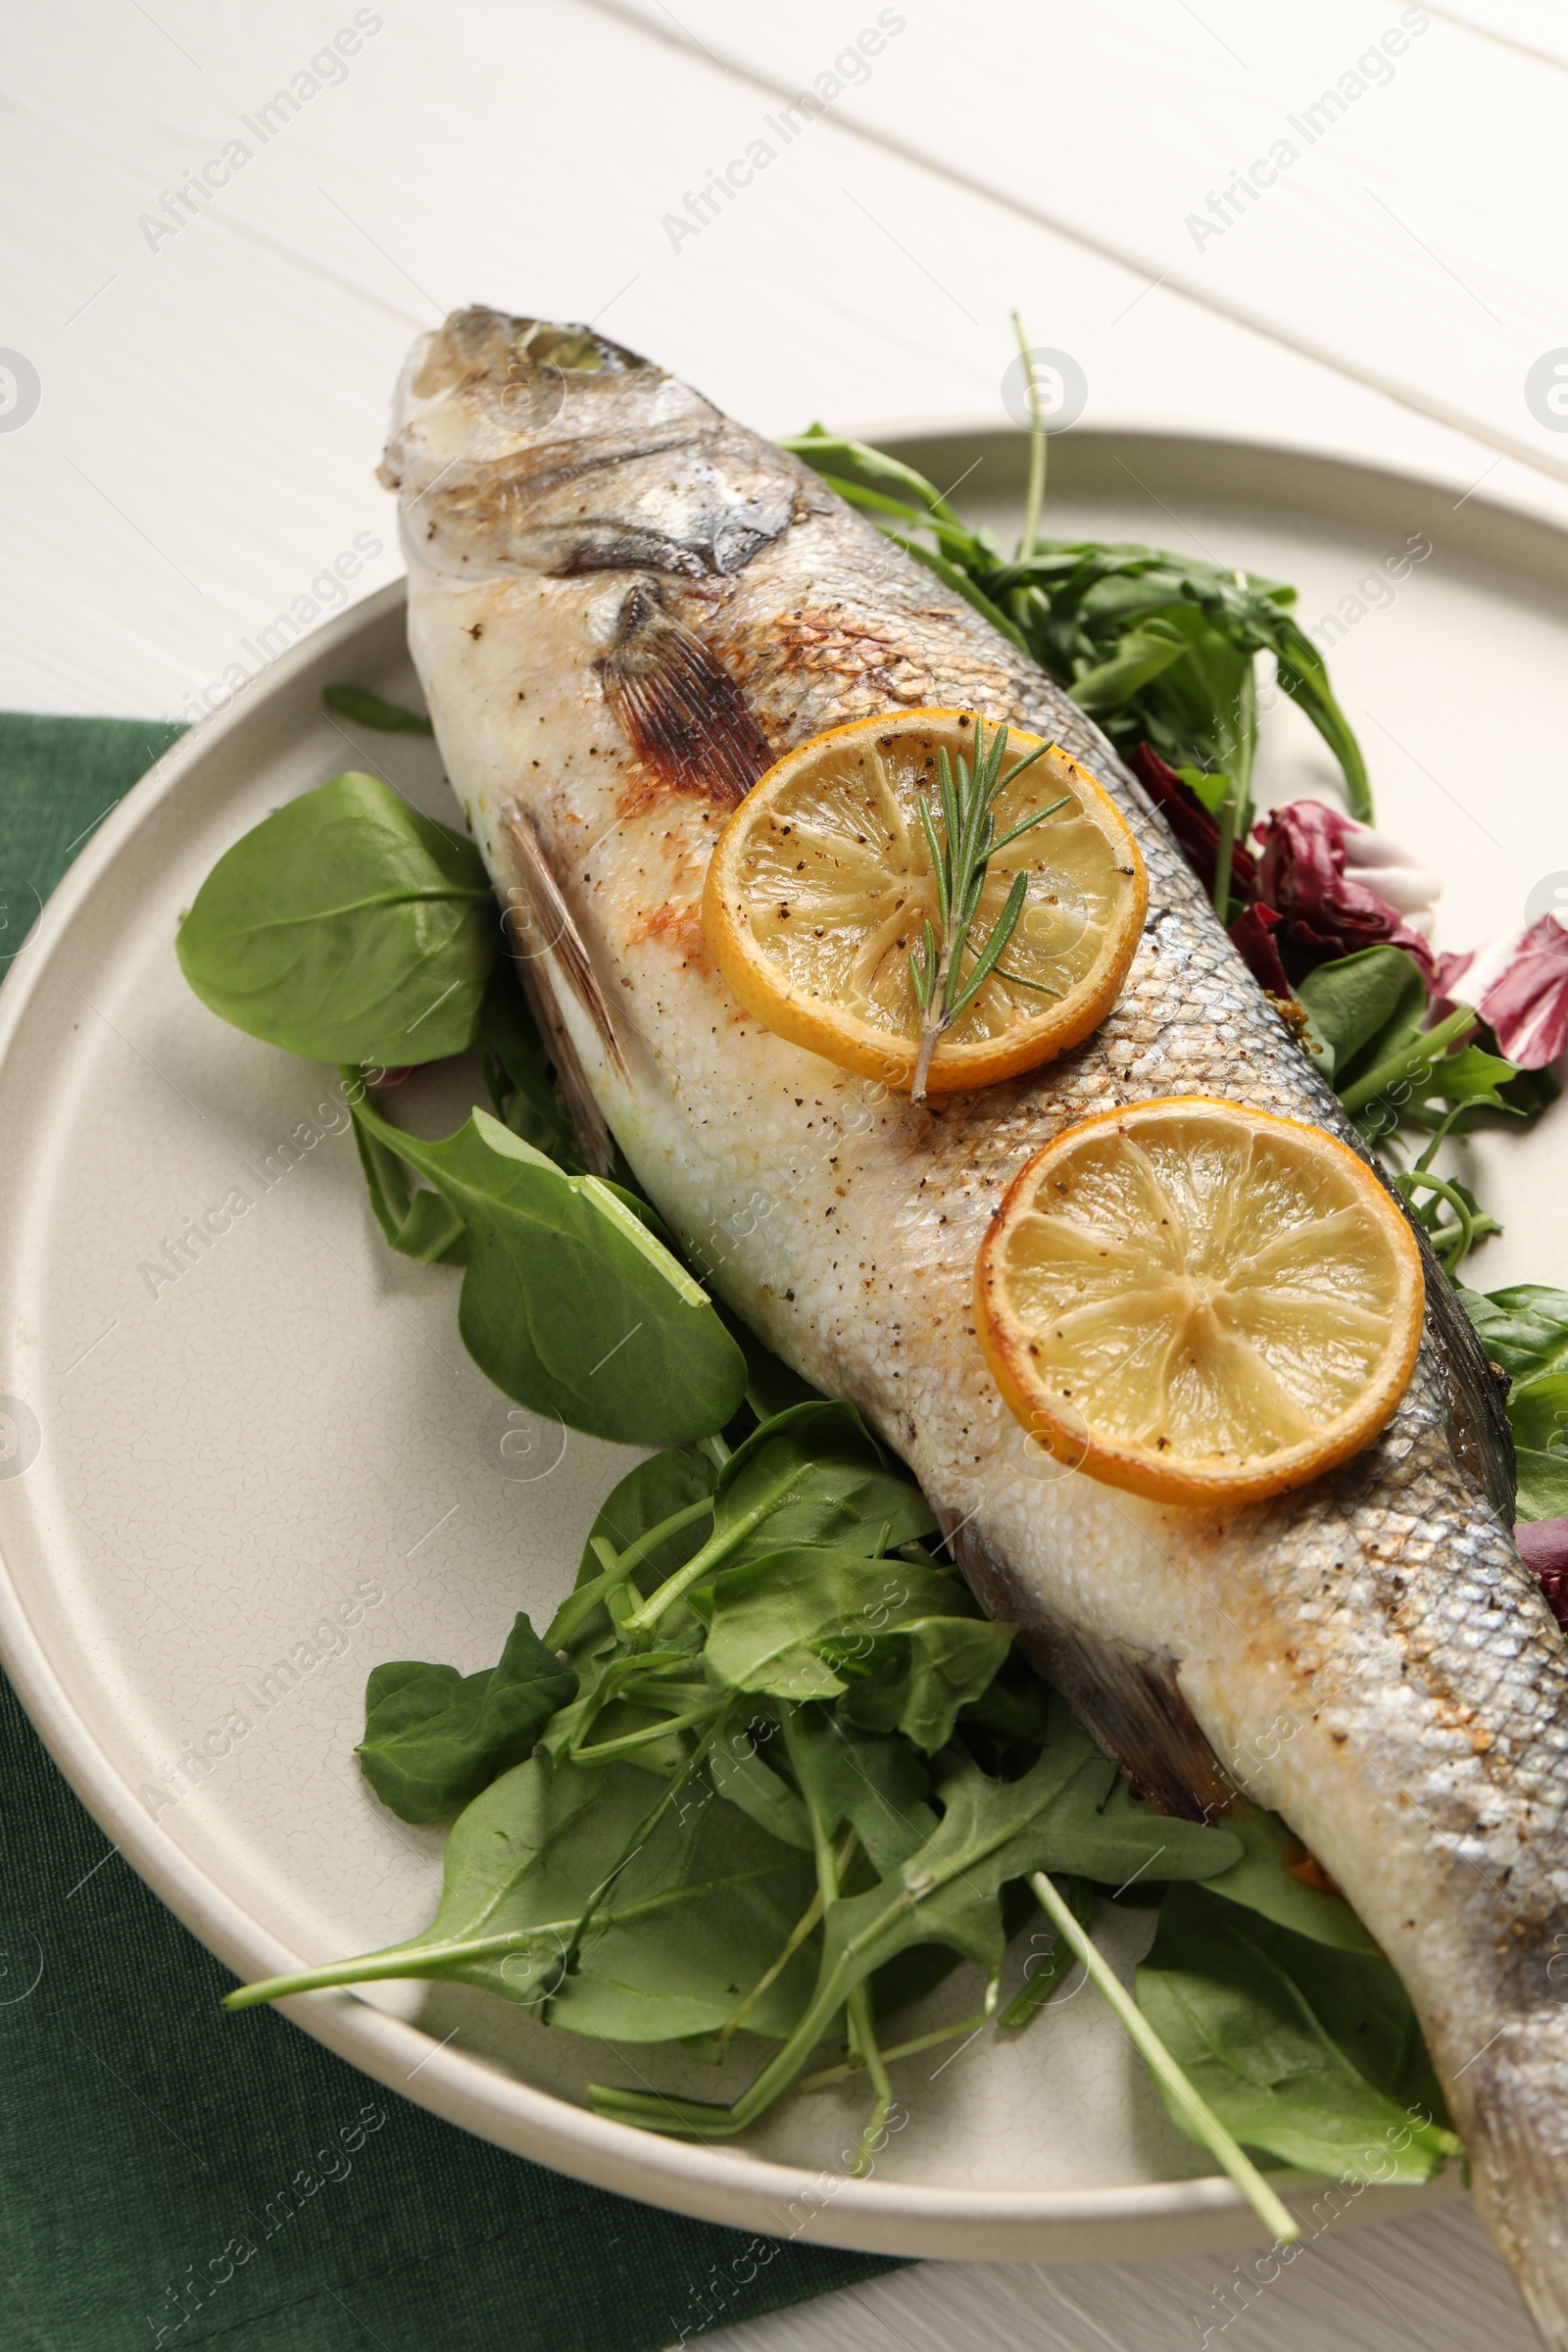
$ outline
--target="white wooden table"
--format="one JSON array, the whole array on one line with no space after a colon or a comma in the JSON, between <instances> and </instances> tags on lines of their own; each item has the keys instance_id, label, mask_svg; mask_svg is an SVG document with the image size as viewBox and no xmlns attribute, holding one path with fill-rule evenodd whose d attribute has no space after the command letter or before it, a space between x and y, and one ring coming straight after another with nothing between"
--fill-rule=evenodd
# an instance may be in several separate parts
<instances>
[{"instance_id":1,"label":"white wooden table","mask_svg":"<svg viewBox=\"0 0 1568 2352\"><path fill-rule=\"evenodd\" d=\"M301 629L342 598L333 560L358 548L367 590L397 569L391 506L371 479L392 379L413 332L468 299L594 321L689 376L759 428L998 415L1015 304L1036 342L1069 350L1086 374L1091 417L1275 437L1388 462L1568 519L1568 418L1549 399L1568 327L1560 160L1568 127L1568 20L1558 0L1475 0L1416 10L1390 0L1307 0L1290 11L1233 0L799 1L766 13L727 0L389 1L56 0L6 24L4 183L24 239L8 260L0 319L1 706L188 716L257 668L257 636L285 613ZM1224 2257L1053 2269L921 2268L713 2339L733 2352L968 2345L1146 2351L1225 2340L1269 2352L1323 2346L1513 2352L1532 2340L1501 2268L1466 2207L1318 2245L1223 2330Z\"/></svg>"}]
</instances>

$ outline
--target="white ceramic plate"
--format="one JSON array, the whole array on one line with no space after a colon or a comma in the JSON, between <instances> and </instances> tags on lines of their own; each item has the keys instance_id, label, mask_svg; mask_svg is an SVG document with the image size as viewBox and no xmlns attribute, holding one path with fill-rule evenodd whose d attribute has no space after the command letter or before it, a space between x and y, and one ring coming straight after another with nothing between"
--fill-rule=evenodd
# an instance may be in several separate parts
<instances>
[{"instance_id":1,"label":"white ceramic plate","mask_svg":"<svg viewBox=\"0 0 1568 2352\"><path fill-rule=\"evenodd\" d=\"M0 1380L18 1441L0 1466L0 1649L34 1722L110 1839L219 1957L247 1979L393 1941L425 1923L438 1883L440 1835L405 1828L373 1801L352 1759L368 1668L389 1656L490 1664L518 1606L543 1623L568 1581L596 1503L633 1456L584 1438L538 1443L468 1363L455 1333L456 1275L390 1256L372 1224L333 1078L226 1029L185 990L172 950L177 917L219 854L275 805L349 765L378 767L435 812L450 807L428 743L342 729L322 715L320 686L341 679L413 698L396 585L322 629L172 752L104 825L50 903L0 995L0 1284L8 1308ZM291 2018L391 2087L502 2145L620 2192L758 2230L903 2254L1031 2259L1186 2250L1252 2235L1251 2217L1170 2126L1117 2028L1092 1994L1058 2000L1022 2034L949 2045L899 2070L908 2120L865 2182L843 2178L863 2101L834 2092L790 2102L743 2148L679 2143L594 2119L579 2102L590 2075L731 2096L733 2080L657 2052L607 2053L464 1989L398 1985L295 2000ZM1557 677L1568 653L1568 538L1470 498L1293 453L1083 430L1053 445L1052 527L1162 540L1298 582L1304 615L1339 614L1334 672L1370 755L1385 821L1449 878L1444 936L1457 946L1499 932L1568 856L1559 830ZM1510 1226L1476 1268L1481 1280L1568 1280L1568 1235L1544 1210L1552 1123L1528 1141L1488 1147L1481 1178ZM1022 452L1013 436L955 431L902 443L940 485L970 471L963 500L999 523L1017 506ZM1315 739L1289 706L1267 716L1261 783L1275 799L1330 784ZM1148 1936L1148 1914L1102 1914L1108 1946L1129 1971ZM1351 2210L1372 2221L1454 2187L1365 2194ZM449 1085L416 1104L431 1132L461 1110ZM976 1987L964 1970L929 2006L962 2016ZM1433 552L1390 580L1386 563L1421 538Z\"/></svg>"}]
</instances>

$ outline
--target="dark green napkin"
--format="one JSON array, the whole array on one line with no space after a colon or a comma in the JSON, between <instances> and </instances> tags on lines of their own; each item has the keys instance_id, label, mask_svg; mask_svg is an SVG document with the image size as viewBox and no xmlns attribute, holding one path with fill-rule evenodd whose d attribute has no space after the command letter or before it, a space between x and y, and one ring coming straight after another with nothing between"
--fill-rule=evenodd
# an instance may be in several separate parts
<instances>
[{"instance_id":1,"label":"dark green napkin","mask_svg":"<svg viewBox=\"0 0 1568 2352\"><path fill-rule=\"evenodd\" d=\"M121 2352L234 2339L264 2352L645 2352L878 2274L887 2261L754 2237L625 2201L504 2153L388 2093L269 2010L228 2017L217 2004L234 1981L133 1875L66 1786L8 1689L0 1683L4 1828L0 1835L0 2347L18 2352ZM0 717L0 959L13 956L35 910L101 817L182 730L166 722Z\"/></svg>"}]
</instances>

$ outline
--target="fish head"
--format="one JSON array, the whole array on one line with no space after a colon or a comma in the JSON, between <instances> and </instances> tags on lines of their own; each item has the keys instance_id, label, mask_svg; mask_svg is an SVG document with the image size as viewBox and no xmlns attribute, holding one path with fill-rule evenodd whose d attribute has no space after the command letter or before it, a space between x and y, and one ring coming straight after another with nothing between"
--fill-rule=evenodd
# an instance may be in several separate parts
<instances>
[{"instance_id":1,"label":"fish head","mask_svg":"<svg viewBox=\"0 0 1568 2352\"><path fill-rule=\"evenodd\" d=\"M394 397L393 437L381 474L389 487L405 487L410 473L427 481L448 465L494 464L593 439L605 431L671 421L676 416L714 416L708 402L662 369L585 325L514 316L478 305L450 315L440 327L416 342Z\"/></svg>"},{"instance_id":2,"label":"fish head","mask_svg":"<svg viewBox=\"0 0 1568 2352\"><path fill-rule=\"evenodd\" d=\"M666 576L673 582L721 582L779 537L789 522L801 477L794 461L738 431L693 387L588 326L520 317L477 307L457 313L416 344L397 388L390 439L378 478L401 495L405 543L411 559L474 579L508 572L572 578L605 571Z\"/></svg>"}]
</instances>

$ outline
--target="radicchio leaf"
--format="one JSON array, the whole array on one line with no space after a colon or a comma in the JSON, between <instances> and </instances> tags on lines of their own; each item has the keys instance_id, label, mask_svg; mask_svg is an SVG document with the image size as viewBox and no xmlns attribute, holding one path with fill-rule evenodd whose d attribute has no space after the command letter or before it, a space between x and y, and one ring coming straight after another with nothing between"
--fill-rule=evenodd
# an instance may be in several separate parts
<instances>
[{"instance_id":1,"label":"radicchio leaf","mask_svg":"<svg viewBox=\"0 0 1568 2352\"><path fill-rule=\"evenodd\" d=\"M1437 976L1433 954L1427 940L1373 889L1348 872L1347 842L1359 831L1354 822L1323 803L1302 799L1268 811L1256 831L1260 853L1255 896L1283 917L1280 946L1304 968L1376 945L1390 942L1411 954L1430 982Z\"/></svg>"},{"instance_id":2,"label":"radicchio leaf","mask_svg":"<svg viewBox=\"0 0 1568 2352\"><path fill-rule=\"evenodd\" d=\"M1514 1542L1523 1560L1535 1573L1559 1623L1568 1632L1568 1517L1520 1522L1514 1529Z\"/></svg>"},{"instance_id":3,"label":"radicchio leaf","mask_svg":"<svg viewBox=\"0 0 1568 2352\"><path fill-rule=\"evenodd\" d=\"M1534 923L1519 928L1482 950L1443 956L1438 966L1438 987L1444 999L1472 1005L1492 1027L1502 1054L1521 1068L1541 1069L1556 1059L1568 1043L1568 932L1549 910Z\"/></svg>"},{"instance_id":4,"label":"radicchio leaf","mask_svg":"<svg viewBox=\"0 0 1568 2352\"><path fill-rule=\"evenodd\" d=\"M1254 978L1266 992L1282 999L1289 998L1293 993L1272 933L1281 925L1282 917L1270 906L1255 902L1247 907L1241 916L1229 926L1229 935Z\"/></svg>"}]
</instances>

